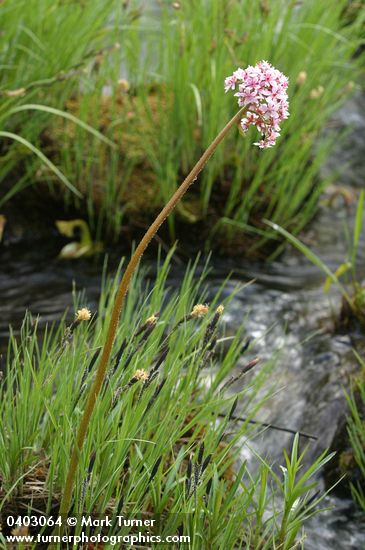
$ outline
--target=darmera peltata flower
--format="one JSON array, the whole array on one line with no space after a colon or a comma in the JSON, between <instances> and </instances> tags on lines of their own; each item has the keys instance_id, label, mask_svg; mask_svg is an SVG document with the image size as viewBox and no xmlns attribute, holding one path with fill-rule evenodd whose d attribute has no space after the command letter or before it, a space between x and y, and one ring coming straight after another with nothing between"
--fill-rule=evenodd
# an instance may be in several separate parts
<instances>
[{"instance_id":1,"label":"darmera peltata flower","mask_svg":"<svg viewBox=\"0 0 365 550\"><path fill-rule=\"evenodd\" d=\"M241 107L247 107L245 117L241 119L241 128L246 132L250 126L255 126L261 134L261 140L253 144L261 148L269 148L276 144L276 140L280 134L280 123L289 116L287 88L288 86L288 78L282 73L266 61L261 61L254 66L249 66L245 69L239 68L230 76L225 79L225 91L233 90L237 90L234 95L238 98L238 105Z\"/></svg>"}]
</instances>

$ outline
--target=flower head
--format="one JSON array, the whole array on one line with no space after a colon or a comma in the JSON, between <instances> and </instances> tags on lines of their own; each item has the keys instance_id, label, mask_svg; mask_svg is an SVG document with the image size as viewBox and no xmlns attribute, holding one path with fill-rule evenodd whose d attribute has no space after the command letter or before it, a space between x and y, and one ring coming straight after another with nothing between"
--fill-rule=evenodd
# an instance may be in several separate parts
<instances>
[{"instance_id":1,"label":"flower head","mask_svg":"<svg viewBox=\"0 0 365 550\"><path fill-rule=\"evenodd\" d=\"M129 82L125 79L119 79L118 82L119 89L122 93L126 93L130 90L130 86Z\"/></svg>"},{"instance_id":2,"label":"flower head","mask_svg":"<svg viewBox=\"0 0 365 550\"><path fill-rule=\"evenodd\" d=\"M269 63L265 61L261 61L254 66L249 66L245 69L239 68L230 76L225 79L225 91L234 90L238 91L234 94L238 99L238 105L242 107L246 106L247 108L245 117L241 121L241 128L246 132L250 126L255 126L261 134L262 139L254 144L261 148L269 148L275 145L277 137L280 135L280 123L289 116L288 107L288 98L287 94L288 78Z\"/></svg>"},{"instance_id":3,"label":"flower head","mask_svg":"<svg viewBox=\"0 0 365 550\"><path fill-rule=\"evenodd\" d=\"M149 325L156 325L158 318L156 315L154 315L150 316L150 317L146 319L146 324Z\"/></svg>"},{"instance_id":4,"label":"flower head","mask_svg":"<svg viewBox=\"0 0 365 550\"><path fill-rule=\"evenodd\" d=\"M90 320L91 316L91 313L89 309L85 307L83 308L78 310L75 316L75 321L78 322L86 321Z\"/></svg>"},{"instance_id":5,"label":"flower head","mask_svg":"<svg viewBox=\"0 0 365 550\"><path fill-rule=\"evenodd\" d=\"M133 376L133 378L137 380L142 380L144 383L147 379L148 381L149 376L148 372L144 369L140 369L136 370Z\"/></svg>"},{"instance_id":6,"label":"flower head","mask_svg":"<svg viewBox=\"0 0 365 550\"><path fill-rule=\"evenodd\" d=\"M191 313L191 317L201 317L205 316L208 312L209 308L207 305L201 304L196 304L193 308Z\"/></svg>"},{"instance_id":7,"label":"flower head","mask_svg":"<svg viewBox=\"0 0 365 550\"><path fill-rule=\"evenodd\" d=\"M297 77L296 82L297 85L301 85L304 84L307 79L307 75L306 71L300 71Z\"/></svg>"},{"instance_id":8,"label":"flower head","mask_svg":"<svg viewBox=\"0 0 365 550\"><path fill-rule=\"evenodd\" d=\"M324 91L324 87L320 85L316 88L312 89L310 92L310 98L313 99L317 99L321 97L323 95Z\"/></svg>"}]
</instances>

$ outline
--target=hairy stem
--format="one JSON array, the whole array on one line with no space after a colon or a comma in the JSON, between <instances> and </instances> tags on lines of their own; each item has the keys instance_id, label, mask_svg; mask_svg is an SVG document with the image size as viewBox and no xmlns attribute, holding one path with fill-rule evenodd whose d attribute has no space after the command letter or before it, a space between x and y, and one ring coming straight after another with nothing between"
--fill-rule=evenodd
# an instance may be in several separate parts
<instances>
[{"instance_id":1,"label":"hairy stem","mask_svg":"<svg viewBox=\"0 0 365 550\"><path fill-rule=\"evenodd\" d=\"M144 252L162 224L193 183L230 129L238 123L247 107L242 107L221 131L206 150L194 167L153 222L138 245L125 271L116 295L106 338L95 379L90 390L86 405L80 423L74 447L72 453L67 477L59 511L60 515L66 516L70 508L75 478L80 454L96 401L102 387L116 334L122 305L134 272Z\"/></svg>"}]
</instances>

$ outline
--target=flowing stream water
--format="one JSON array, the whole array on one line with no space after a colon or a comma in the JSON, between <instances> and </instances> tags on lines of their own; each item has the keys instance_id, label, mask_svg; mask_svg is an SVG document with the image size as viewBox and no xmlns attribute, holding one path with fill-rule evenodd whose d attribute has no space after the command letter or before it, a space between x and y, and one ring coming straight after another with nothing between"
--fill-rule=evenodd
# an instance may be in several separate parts
<instances>
[{"instance_id":1,"label":"flowing stream water","mask_svg":"<svg viewBox=\"0 0 365 550\"><path fill-rule=\"evenodd\" d=\"M319 435L318 440L311 444L307 458L312 458L327 447L331 447L339 425L343 420L346 405L343 390L350 376L358 367L352 350L354 346L362 353L362 334L334 333L333 318L340 309L340 297L336 289L332 289L329 296L323 293L323 275L297 252L290 250L277 261L270 265L218 259L212 261L213 269L209 278L212 295L231 269L233 274L224 291L227 295L240 283L254 278L255 282L237 292L224 316L227 334L233 332L244 321L246 335L255 341L251 354L267 359L276 354L275 365L270 382L275 384L276 393L260 411L260 420ZM4 353L10 325L18 332L26 309L39 316L41 324L60 319L67 307L72 311L72 280L78 289L85 289L88 305L95 310L100 290L101 265L91 260L64 262L58 260L59 241L51 238L43 241L7 239L0 249L0 351ZM325 502L331 509L306 523L307 538L305 546L308 550L365 549L365 518L351 501L330 495ZM343 144L334 151L323 169L323 176L341 167L343 173L338 183L353 189L363 186L363 152L361 148L365 138L365 95L357 95L335 116L339 127L351 123L354 129ZM339 197L333 206L323 205L305 236L306 242L334 269L346 258L346 241L344 237L344 224L353 223L356 201L348 206ZM252 443L257 450L279 464L282 459L282 448L290 445L292 435L267 429ZM362 276L365 271L364 239L360 245L359 272ZM178 286L183 267L172 269L170 282ZM242 454L248 453L243 445Z\"/></svg>"}]
</instances>

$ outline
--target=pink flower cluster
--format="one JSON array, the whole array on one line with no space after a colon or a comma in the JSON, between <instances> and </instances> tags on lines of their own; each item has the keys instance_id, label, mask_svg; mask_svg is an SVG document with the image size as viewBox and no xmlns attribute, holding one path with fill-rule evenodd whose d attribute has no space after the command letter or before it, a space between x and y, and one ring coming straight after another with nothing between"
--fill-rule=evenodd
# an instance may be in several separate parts
<instances>
[{"instance_id":1,"label":"pink flower cluster","mask_svg":"<svg viewBox=\"0 0 365 550\"><path fill-rule=\"evenodd\" d=\"M261 61L254 66L249 66L245 69L239 68L230 76L225 79L225 91L234 90L238 87L238 91L234 94L238 99L238 103L240 107L247 106L246 116L241 121L241 127L246 132L251 125L256 127L262 135L262 139L254 144L261 148L269 148L275 145L277 137L280 135L280 122L289 117L288 106L288 98L286 90L288 86L288 78L269 63L265 61Z\"/></svg>"}]
</instances>

